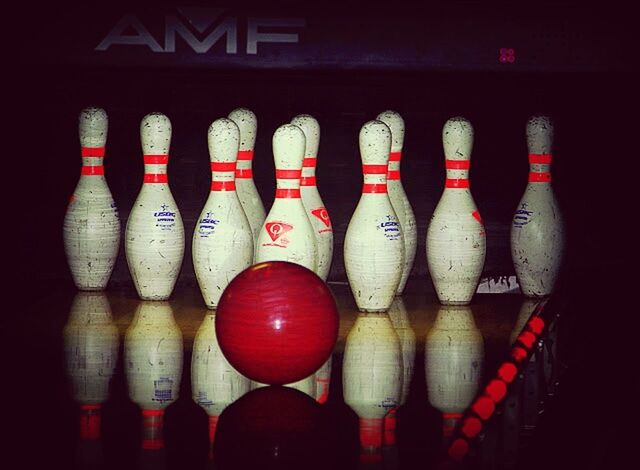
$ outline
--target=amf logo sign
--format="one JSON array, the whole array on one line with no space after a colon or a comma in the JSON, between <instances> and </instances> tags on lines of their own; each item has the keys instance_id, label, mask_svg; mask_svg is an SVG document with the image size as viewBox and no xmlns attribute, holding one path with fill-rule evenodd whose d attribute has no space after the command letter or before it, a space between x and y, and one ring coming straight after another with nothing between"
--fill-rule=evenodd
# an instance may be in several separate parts
<instances>
[{"instance_id":1,"label":"amf logo sign","mask_svg":"<svg viewBox=\"0 0 640 470\"><path fill-rule=\"evenodd\" d=\"M190 8L177 8L181 16L173 15L164 15L164 40L161 44L150 32L148 28L133 14L125 14L94 49L98 51L106 51L115 46L145 46L155 53L176 53L176 37L181 37L192 50L199 54L207 53L218 41L225 41L225 54L238 54L238 45L239 23L246 21L246 54L257 55L259 43L299 43L299 34L294 30L306 27L305 18L272 18L252 17L242 18L223 15L224 9Z\"/></svg>"}]
</instances>

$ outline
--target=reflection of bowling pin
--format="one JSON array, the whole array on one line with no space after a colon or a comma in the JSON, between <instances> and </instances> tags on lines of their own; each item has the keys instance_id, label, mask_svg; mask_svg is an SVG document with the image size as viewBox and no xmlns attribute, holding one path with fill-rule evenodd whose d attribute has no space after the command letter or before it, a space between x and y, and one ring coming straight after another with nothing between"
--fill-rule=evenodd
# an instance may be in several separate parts
<instances>
[{"instance_id":1,"label":"reflection of bowling pin","mask_svg":"<svg viewBox=\"0 0 640 470\"><path fill-rule=\"evenodd\" d=\"M169 187L167 173L168 154L171 137L171 124L168 117L160 113L151 113L144 117L141 123L140 132L145 168L143 185L130 213L126 228L125 248L128 265L139 296L145 300L163 300L170 297L180 271L184 252L184 230L181 216Z\"/></svg>"},{"instance_id":2,"label":"reflection of bowling pin","mask_svg":"<svg viewBox=\"0 0 640 470\"><path fill-rule=\"evenodd\" d=\"M344 242L344 262L350 286L359 310L367 312L388 311L401 279L404 260L404 242L400 225L387 193L387 167L391 142L391 132L385 124L379 121L369 121L362 128L359 135L359 143L363 166L364 180L362 195L348 226Z\"/></svg>"},{"instance_id":3,"label":"reflection of bowling pin","mask_svg":"<svg viewBox=\"0 0 640 470\"><path fill-rule=\"evenodd\" d=\"M332 368L332 355L320 368L315 374L316 388L316 394L315 398L318 403L323 404L327 402L329 395L331 374Z\"/></svg>"},{"instance_id":4,"label":"reflection of bowling pin","mask_svg":"<svg viewBox=\"0 0 640 470\"><path fill-rule=\"evenodd\" d=\"M291 123L302 129L306 138L306 146L300 185L301 199L306 210L315 234L318 252L318 265L316 273L326 282L330 270L333 252L333 233L331 221L317 188L315 172L320 136L320 127L316 119L309 115L302 114L293 118Z\"/></svg>"},{"instance_id":5,"label":"reflection of bowling pin","mask_svg":"<svg viewBox=\"0 0 640 470\"><path fill-rule=\"evenodd\" d=\"M404 121L398 112L388 110L381 113L377 116L377 120L384 122L391 131L392 137L387 176L388 195L401 225L405 248L405 257L401 281L397 290L397 295L401 295L404 289L413 266L417 244L417 232L415 215L402 184L400 174L400 166L405 130Z\"/></svg>"},{"instance_id":6,"label":"reflection of bowling pin","mask_svg":"<svg viewBox=\"0 0 640 470\"><path fill-rule=\"evenodd\" d=\"M394 300L389 310L389 316L400 342L403 368L402 388L398 407L405 404L409 393L413 376L416 350L416 336L411 326L402 297L397 296ZM385 419L385 444L390 445L395 444L396 410L394 409L389 413Z\"/></svg>"},{"instance_id":7,"label":"reflection of bowling pin","mask_svg":"<svg viewBox=\"0 0 640 470\"><path fill-rule=\"evenodd\" d=\"M211 192L200 215L194 231L192 248L194 269L203 297L208 308L215 308L225 288L236 275L251 265L253 258L253 235L248 221L237 195L235 187L235 172L238 149L239 133L238 128L232 120L222 118L213 122L209 128L208 138L212 175Z\"/></svg>"},{"instance_id":8,"label":"reflection of bowling pin","mask_svg":"<svg viewBox=\"0 0 640 470\"><path fill-rule=\"evenodd\" d=\"M484 264L486 249L486 237L481 217L470 192L468 176L473 139L473 127L467 119L460 117L450 118L445 124L442 133L445 157L446 176L445 189L436 207L429 225L427 235L427 258L429 270L438 298L442 304L469 304L476 289Z\"/></svg>"},{"instance_id":9,"label":"reflection of bowling pin","mask_svg":"<svg viewBox=\"0 0 640 470\"><path fill-rule=\"evenodd\" d=\"M383 420L389 411L395 409L399 405L402 391L402 360L399 339L387 314L359 314L346 339L343 362L343 386L344 402L353 409L360 419L360 442L362 451L377 453L382 445Z\"/></svg>"},{"instance_id":10,"label":"reflection of bowling pin","mask_svg":"<svg viewBox=\"0 0 640 470\"><path fill-rule=\"evenodd\" d=\"M142 445L144 449L163 448L162 425L165 408L178 398L183 362L183 343L182 334L174 318L172 308L168 302L153 302L143 301L138 305L134 318L125 335L125 369L130 399L142 408L143 420L143 440Z\"/></svg>"},{"instance_id":11,"label":"reflection of bowling pin","mask_svg":"<svg viewBox=\"0 0 640 470\"><path fill-rule=\"evenodd\" d=\"M317 268L317 249L314 231L301 200L300 187L300 180L305 148L305 137L303 131L298 127L292 124L285 124L277 129L273 137L273 149L276 171L277 186L275 198L273 205L258 236L255 257L255 263L270 261L286 261L301 265L315 272Z\"/></svg>"},{"instance_id":12,"label":"reflection of bowling pin","mask_svg":"<svg viewBox=\"0 0 640 470\"><path fill-rule=\"evenodd\" d=\"M266 213L261 199L254 182L252 170L252 163L257 130L257 119L254 113L248 109L244 108L238 108L229 113L228 118L234 121L238 127L240 132L240 142L237 160L236 175L236 190L241 203L250 224L254 241L255 241L265 219Z\"/></svg>"},{"instance_id":13,"label":"reflection of bowling pin","mask_svg":"<svg viewBox=\"0 0 640 470\"><path fill-rule=\"evenodd\" d=\"M482 336L474 321L471 309L466 306L441 306L433 326L427 335L425 343L425 368L429 403L443 413L443 430L445 437L449 437L464 410L469 406L477 391L481 377L484 357L484 346Z\"/></svg>"},{"instance_id":14,"label":"reflection of bowling pin","mask_svg":"<svg viewBox=\"0 0 640 470\"><path fill-rule=\"evenodd\" d=\"M511 228L511 251L515 269L522 292L526 297L542 297L550 295L554 288L563 257L564 245L564 228L563 219L552 188L550 168L552 160L553 126L549 116L532 116L527 123L527 139L530 169L527 187L515 213Z\"/></svg>"},{"instance_id":15,"label":"reflection of bowling pin","mask_svg":"<svg viewBox=\"0 0 640 470\"><path fill-rule=\"evenodd\" d=\"M120 238L120 222L116 206L104 176L103 161L107 136L108 120L106 112L100 108L89 107L82 110L79 117L79 130L81 149L82 165L80 178L68 205L63 224L63 234L65 251L73 279L78 289L85 290L100 290L105 288L113 270L117 256Z\"/></svg>"},{"instance_id":16,"label":"reflection of bowling pin","mask_svg":"<svg viewBox=\"0 0 640 470\"><path fill-rule=\"evenodd\" d=\"M197 332L194 341L191 369L193 400L206 411L209 417L209 437L211 446L214 441L218 418L225 408L250 390L250 380L238 372L230 365L220 349L215 332L215 314L207 314Z\"/></svg>"},{"instance_id":17,"label":"reflection of bowling pin","mask_svg":"<svg viewBox=\"0 0 640 470\"><path fill-rule=\"evenodd\" d=\"M110 384L117 361L119 340L117 328L113 322L109 303L105 293L77 293L73 301L69 317L63 331L66 367L66 371L73 388L73 397L80 405L80 441L100 440L101 405L108 397Z\"/></svg>"}]
</instances>

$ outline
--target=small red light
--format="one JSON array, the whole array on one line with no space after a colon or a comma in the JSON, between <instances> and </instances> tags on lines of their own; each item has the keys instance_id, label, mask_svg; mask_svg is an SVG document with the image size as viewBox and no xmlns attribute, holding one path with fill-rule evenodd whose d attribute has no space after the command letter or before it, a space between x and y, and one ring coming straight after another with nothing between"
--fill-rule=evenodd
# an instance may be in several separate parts
<instances>
[{"instance_id":1,"label":"small red light","mask_svg":"<svg viewBox=\"0 0 640 470\"><path fill-rule=\"evenodd\" d=\"M521 363L527 356L527 351L524 349L520 347L516 347L512 349L511 354L512 359L517 363Z\"/></svg>"},{"instance_id":2,"label":"small red light","mask_svg":"<svg viewBox=\"0 0 640 470\"><path fill-rule=\"evenodd\" d=\"M545 323L544 322L541 317L535 317L528 321L528 326L531 331L537 335L541 334L544 328Z\"/></svg>"},{"instance_id":3,"label":"small red light","mask_svg":"<svg viewBox=\"0 0 640 470\"><path fill-rule=\"evenodd\" d=\"M505 382L499 380L493 379L487 386L485 390L488 396L490 396L492 400L496 403L500 402L506 394L507 388Z\"/></svg>"},{"instance_id":4,"label":"small red light","mask_svg":"<svg viewBox=\"0 0 640 470\"><path fill-rule=\"evenodd\" d=\"M479 434L482 429L482 424L480 420L475 417L469 417L464 420L461 430L463 434L468 438L472 438Z\"/></svg>"},{"instance_id":5,"label":"small red light","mask_svg":"<svg viewBox=\"0 0 640 470\"><path fill-rule=\"evenodd\" d=\"M459 438L454 441L449 448L448 455L453 459L457 461L461 460L465 457L469 450L469 446L466 440Z\"/></svg>"},{"instance_id":6,"label":"small red light","mask_svg":"<svg viewBox=\"0 0 640 470\"><path fill-rule=\"evenodd\" d=\"M520 336L518 336L517 340L528 349L532 348L536 340L536 335L528 331L524 331Z\"/></svg>"},{"instance_id":7,"label":"small red light","mask_svg":"<svg viewBox=\"0 0 640 470\"><path fill-rule=\"evenodd\" d=\"M488 396L484 395L479 397L472 406L472 409L481 419L486 421L492 415L495 410L495 406L493 400Z\"/></svg>"},{"instance_id":8,"label":"small red light","mask_svg":"<svg viewBox=\"0 0 640 470\"><path fill-rule=\"evenodd\" d=\"M499 51L499 62L502 63L514 63L516 58L515 53L515 49L511 48L500 48Z\"/></svg>"},{"instance_id":9,"label":"small red light","mask_svg":"<svg viewBox=\"0 0 640 470\"><path fill-rule=\"evenodd\" d=\"M509 362L504 362L498 370L498 377L505 381L508 384L512 382L515 377L517 373L517 368L513 363Z\"/></svg>"}]
</instances>

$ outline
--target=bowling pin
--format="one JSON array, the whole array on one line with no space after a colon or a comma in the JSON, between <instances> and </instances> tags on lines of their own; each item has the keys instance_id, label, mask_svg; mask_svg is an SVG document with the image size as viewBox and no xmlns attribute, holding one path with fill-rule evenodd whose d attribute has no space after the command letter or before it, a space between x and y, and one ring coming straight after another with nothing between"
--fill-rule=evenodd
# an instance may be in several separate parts
<instances>
[{"instance_id":1,"label":"bowling pin","mask_svg":"<svg viewBox=\"0 0 640 470\"><path fill-rule=\"evenodd\" d=\"M234 277L252 264L254 248L253 237L251 228L236 192L235 179L236 158L238 153L239 133L237 125L230 119L223 118L212 122L208 132L208 141L212 174L211 192L200 215L193 234L192 248L194 271L207 308L216 308L223 291Z\"/></svg>"},{"instance_id":2,"label":"bowling pin","mask_svg":"<svg viewBox=\"0 0 640 470\"><path fill-rule=\"evenodd\" d=\"M359 311L368 312L383 312L389 309L401 280L404 263L404 244L402 232L398 219L387 192L387 167L391 144L391 132L385 124L379 121L369 121L362 128L359 135L359 141L364 177L364 182L361 197L347 228L344 244L344 262L349 283Z\"/></svg>"},{"instance_id":3,"label":"bowling pin","mask_svg":"<svg viewBox=\"0 0 640 470\"><path fill-rule=\"evenodd\" d=\"M439 310L434 324L427 334L425 342L425 369L428 399L432 406L443 414L443 437L450 437L458 421L477 393L482 374L484 355L484 346L482 336L474 321L471 309L467 306L443 306Z\"/></svg>"},{"instance_id":4,"label":"bowling pin","mask_svg":"<svg viewBox=\"0 0 640 470\"><path fill-rule=\"evenodd\" d=\"M229 364L219 346L215 330L215 314L208 313L205 317L196 334L193 345L193 352L191 366L192 390L194 402L204 409L209 418L209 438L211 451L214 440L218 419L222 412L232 403L249 391L250 387L250 380L238 372Z\"/></svg>"},{"instance_id":5,"label":"bowling pin","mask_svg":"<svg viewBox=\"0 0 640 470\"><path fill-rule=\"evenodd\" d=\"M302 201L314 230L318 251L318 267L316 273L326 282L330 271L333 252L333 233L331 221L317 188L315 174L320 135L320 126L316 119L309 115L302 114L293 118L291 123L302 129L306 137L305 156L303 162L300 192Z\"/></svg>"},{"instance_id":6,"label":"bowling pin","mask_svg":"<svg viewBox=\"0 0 640 470\"><path fill-rule=\"evenodd\" d=\"M414 263L417 245L417 231L415 215L402 184L400 173L400 165L404 140L405 128L403 119L398 112L388 110L381 113L377 116L377 120L384 122L391 129L392 138L387 177L388 195L401 225L405 248L405 259L401 279L396 294L402 295Z\"/></svg>"},{"instance_id":7,"label":"bowling pin","mask_svg":"<svg viewBox=\"0 0 640 470\"><path fill-rule=\"evenodd\" d=\"M474 134L472 125L466 118L454 117L445 122L442 133L445 158L446 177L445 188L433 214L428 228L426 242L428 267L439 301L446 305L464 305L470 302L478 284L484 263L486 251L486 234L481 217L470 192L468 175Z\"/></svg>"},{"instance_id":8,"label":"bowling pin","mask_svg":"<svg viewBox=\"0 0 640 470\"><path fill-rule=\"evenodd\" d=\"M167 167L171 135L171 123L168 117L160 113L150 113L143 118L140 127L140 132L145 170L143 185L130 213L126 228L125 248L128 265L139 297L144 300L164 300L170 297L180 272L184 251L184 229L181 216L168 184Z\"/></svg>"},{"instance_id":9,"label":"bowling pin","mask_svg":"<svg viewBox=\"0 0 640 470\"><path fill-rule=\"evenodd\" d=\"M343 361L343 388L344 402L359 416L361 452L366 453L378 453L382 445L383 437L383 421L388 412L399 406L402 389L402 358L399 340L387 313L375 313L373 314L359 314L346 339Z\"/></svg>"},{"instance_id":10,"label":"bowling pin","mask_svg":"<svg viewBox=\"0 0 640 470\"><path fill-rule=\"evenodd\" d=\"M300 180L305 148L305 137L303 131L298 127L292 124L286 124L279 127L274 134L272 141L276 172L277 187L274 202L258 236L255 257L255 263L270 261L286 261L301 265L317 273L317 249L314 231L301 200L300 185Z\"/></svg>"},{"instance_id":11,"label":"bowling pin","mask_svg":"<svg viewBox=\"0 0 640 470\"><path fill-rule=\"evenodd\" d=\"M254 182L252 168L252 162L254 155L254 149L257 131L257 119L255 114L247 108L238 108L229 113L228 118L234 121L238 127L240 132L240 142L237 160L236 175L236 190L241 203L249 222L255 241L264 222L266 215L264 206Z\"/></svg>"},{"instance_id":12,"label":"bowling pin","mask_svg":"<svg viewBox=\"0 0 640 470\"><path fill-rule=\"evenodd\" d=\"M564 251L564 227L563 218L551 185L550 165L552 161L553 125L550 118L546 116L534 116L529 119L526 127L530 169L528 183L514 216L511 227L511 252L517 277L523 294L528 297L544 297L550 295L553 291L561 265Z\"/></svg>"},{"instance_id":13,"label":"bowling pin","mask_svg":"<svg viewBox=\"0 0 640 470\"><path fill-rule=\"evenodd\" d=\"M130 399L142 409L143 423L143 449L157 449L163 447L162 427L165 408L178 399L183 363L183 341L182 334L175 320L171 306L168 302L156 302L142 301L138 305L132 322L125 333L124 364Z\"/></svg>"},{"instance_id":14,"label":"bowling pin","mask_svg":"<svg viewBox=\"0 0 640 470\"><path fill-rule=\"evenodd\" d=\"M104 175L103 161L108 128L108 120L106 112L102 108L89 107L82 110L79 117L79 133L81 149L82 163L80 178L68 205L63 224L63 235L65 252L74 282L78 289L91 291L105 289L115 264L119 247L121 227L118 212Z\"/></svg>"}]
</instances>

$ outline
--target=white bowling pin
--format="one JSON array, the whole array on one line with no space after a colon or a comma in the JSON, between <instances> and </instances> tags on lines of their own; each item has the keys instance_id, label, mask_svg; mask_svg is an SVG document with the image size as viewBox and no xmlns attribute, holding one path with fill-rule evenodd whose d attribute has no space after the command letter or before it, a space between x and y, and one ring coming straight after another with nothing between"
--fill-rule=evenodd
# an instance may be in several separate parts
<instances>
[{"instance_id":1,"label":"white bowling pin","mask_svg":"<svg viewBox=\"0 0 640 470\"><path fill-rule=\"evenodd\" d=\"M315 272L317 268L317 247L314 231L301 200L300 187L300 180L305 148L305 137L303 131L298 127L292 124L286 124L279 127L274 134L272 141L276 173L277 187L274 202L258 236L255 257L255 263L270 261L286 261L301 265Z\"/></svg>"},{"instance_id":2,"label":"white bowling pin","mask_svg":"<svg viewBox=\"0 0 640 470\"><path fill-rule=\"evenodd\" d=\"M531 298L524 298L519 310L517 318L509 338L509 342L511 346L514 346L515 340L522 332L535 309L541 301L541 299ZM535 355L532 355L530 360L535 360Z\"/></svg>"},{"instance_id":3,"label":"white bowling pin","mask_svg":"<svg viewBox=\"0 0 640 470\"><path fill-rule=\"evenodd\" d=\"M550 295L553 291L561 265L564 251L564 227L563 218L551 185L550 165L552 161L553 125L550 118L546 116L534 116L529 119L526 127L530 169L527 187L515 213L511 228L511 252L517 277L523 294L528 297L544 297Z\"/></svg>"},{"instance_id":4,"label":"white bowling pin","mask_svg":"<svg viewBox=\"0 0 640 470\"><path fill-rule=\"evenodd\" d=\"M405 128L403 119L398 112L388 110L381 113L377 116L377 120L384 122L391 129L392 138L391 149L389 160L387 178L388 194L401 226L402 230L405 248L405 258L401 281L395 294L401 295L405 287L414 263L417 245L417 231L415 215L402 184L400 173L400 165L404 140Z\"/></svg>"},{"instance_id":5,"label":"white bowling pin","mask_svg":"<svg viewBox=\"0 0 640 470\"><path fill-rule=\"evenodd\" d=\"M198 220L193 234L192 251L195 274L206 305L210 308L216 308L223 291L234 277L252 264L254 249L253 236L251 228L236 192L235 172L239 138L238 126L231 120L222 118L213 122L209 128L208 139L212 176L211 191Z\"/></svg>"},{"instance_id":6,"label":"white bowling pin","mask_svg":"<svg viewBox=\"0 0 640 470\"><path fill-rule=\"evenodd\" d=\"M306 142L305 156L303 161L302 174L300 184L301 198L315 233L318 251L318 266L316 272L321 279L327 280L330 270L333 252L333 231L331 221L317 188L315 172L320 136L320 126L316 119L309 115L302 114L293 118L291 123L301 128L305 134Z\"/></svg>"},{"instance_id":7,"label":"white bowling pin","mask_svg":"<svg viewBox=\"0 0 640 470\"><path fill-rule=\"evenodd\" d=\"M429 403L443 414L444 437L449 437L463 413L477 393L482 374L484 357L484 345L481 333L475 324L471 309L467 306L441 306L433 326L427 334L425 344L425 370Z\"/></svg>"},{"instance_id":8,"label":"white bowling pin","mask_svg":"<svg viewBox=\"0 0 640 470\"><path fill-rule=\"evenodd\" d=\"M387 167L391 144L391 132L385 124L379 121L369 121L362 128L359 135L359 143L363 166L364 180L362 195L348 226L344 242L344 262L349 283L359 310L367 312L381 312L389 309L401 279L404 262L404 242L401 228L387 192Z\"/></svg>"},{"instance_id":9,"label":"white bowling pin","mask_svg":"<svg viewBox=\"0 0 640 470\"><path fill-rule=\"evenodd\" d=\"M114 267L118 253L121 227L118 212L104 175L103 161L108 128L108 120L106 112L100 108L90 107L82 110L79 117L79 132L81 148L82 164L80 178L68 205L63 224L63 237L66 256L75 285L81 290L101 290L106 287Z\"/></svg>"},{"instance_id":10,"label":"white bowling pin","mask_svg":"<svg viewBox=\"0 0 640 470\"><path fill-rule=\"evenodd\" d=\"M125 370L130 399L142 409L143 421L143 449L158 449L164 447L162 434L164 410L177 399L179 394L183 362L183 341L182 334L174 318L172 308L168 302L141 301L138 305L132 322L125 334L124 357Z\"/></svg>"},{"instance_id":11,"label":"white bowling pin","mask_svg":"<svg viewBox=\"0 0 640 470\"><path fill-rule=\"evenodd\" d=\"M237 161L236 174L236 190L241 203L250 224L255 241L264 222L266 215L265 208L255 185L253 177L252 163L257 131L257 119L255 114L251 110L244 108L238 108L229 113L228 118L234 121L239 128L240 132L240 142Z\"/></svg>"},{"instance_id":12,"label":"white bowling pin","mask_svg":"<svg viewBox=\"0 0 640 470\"><path fill-rule=\"evenodd\" d=\"M373 314L359 314L346 339L343 361L343 388L344 402L358 415L360 422L360 435L361 449L376 451L382 446L383 421L388 412L399 406L402 390L402 359L399 339L386 312Z\"/></svg>"},{"instance_id":13,"label":"white bowling pin","mask_svg":"<svg viewBox=\"0 0 640 470\"><path fill-rule=\"evenodd\" d=\"M183 221L168 184L167 167L171 137L171 123L168 117L160 113L150 113L143 118L140 127L140 132L145 170L143 185L130 213L126 228L125 247L127 262L138 294L142 300L164 300L170 297L181 269L185 243Z\"/></svg>"},{"instance_id":14,"label":"white bowling pin","mask_svg":"<svg viewBox=\"0 0 640 470\"><path fill-rule=\"evenodd\" d=\"M209 417L209 435L210 445L214 442L218 417L228 406L250 390L250 381L231 366L220 349L215 330L215 314L207 314L197 332L194 340L191 367L192 393L194 402L203 408Z\"/></svg>"},{"instance_id":15,"label":"white bowling pin","mask_svg":"<svg viewBox=\"0 0 640 470\"><path fill-rule=\"evenodd\" d=\"M470 157L473 144L473 127L466 118L456 117L448 120L445 124L442 132L445 157L446 177L445 188L432 217L428 228L426 242L428 267L438 298L442 304L461 305L468 304L476 290L484 264L486 249L486 236L481 217L470 192L468 174L470 166Z\"/></svg>"}]
</instances>

